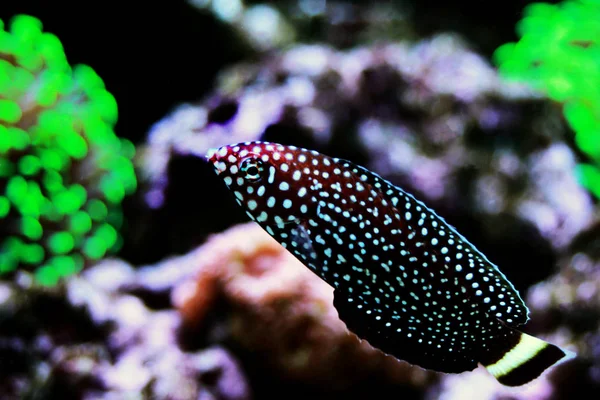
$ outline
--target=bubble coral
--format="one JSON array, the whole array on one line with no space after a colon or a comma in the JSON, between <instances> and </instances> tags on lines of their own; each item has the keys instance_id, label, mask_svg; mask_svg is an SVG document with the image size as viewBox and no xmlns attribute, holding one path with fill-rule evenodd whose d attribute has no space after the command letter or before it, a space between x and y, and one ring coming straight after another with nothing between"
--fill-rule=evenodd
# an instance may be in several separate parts
<instances>
[{"instance_id":1,"label":"bubble coral","mask_svg":"<svg viewBox=\"0 0 600 400\"><path fill-rule=\"evenodd\" d=\"M576 134L575 143L594 162L590 164L579 164L577 173L582 184L600 199L600 87L598 83L600 79L600 0L578 0L564 2L558 5L539 3L530 4L524 11L525 17L517 24L517 31L521 38L518 43L508 43L498 48L494 55L502 76L528 82L546 93L552 99L563 104L564 116Z\"/></svg>"},{"instance_id":2,"label":"bubble coral","mask_svg":"<svg viewBox=\"0 0 600 400\"><path fill-rule=\"evenodd\" d=\"M121 200L136 189L136 178L131 160L135 150L131 143L114 135L113 128L117 118L117 105L115 99L105 88L103 81L88 65L70 67L60 41L55 35L42 32L42 24L37 18L19 14L11 22L9 30L4 30L4 24L0 19L0 275L21 268L34 269L38 283L52 285L62 277L73 274L89 263L119 248L121 240L117 231L122 223Z\"/></svg>"}]
</instances>

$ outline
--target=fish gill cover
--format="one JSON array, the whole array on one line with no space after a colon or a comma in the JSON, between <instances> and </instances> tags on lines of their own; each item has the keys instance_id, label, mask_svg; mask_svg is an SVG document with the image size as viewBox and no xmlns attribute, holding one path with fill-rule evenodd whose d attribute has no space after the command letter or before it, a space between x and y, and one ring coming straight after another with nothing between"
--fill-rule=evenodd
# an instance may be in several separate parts
<instances>
[{"instance_id":1,"label":"fish gill cover","mask_svg":"<svg viewBox=\"0 0 600 400\"><path fill-rule=\"evenodd\" d=\"M508 43L498 48L494 56L501 74L506 77L528 82L537 88L544 91L552 99L563 104L563 114L575 133L575 143L587 157L589 162L578 165L577 171L580 182L600 199L600 0L579 0L564 2L557 5L538 3L530 4L524 11L525 16L517 26L517 31L521 38L517 43Z\"/></svg>"},{"instance_id":2,"label":"fish gill cover","mask_svg":"<svg viewBox=\"0 0 600 400\"><path fill-rule=\"evenodd\" d=\"M82 269L86 264L118 249L122 243L118 231L122 223L121 203L125 195L132 193L137 186L132 160L135 150L131 142L114 136L113 127L117 119L117 105L115 99L105 88L103 81L88 65L69 66L60 40L54 35L42 32L42 24L38 19L25 15L19 15L12 19L8 31L0 19L0 276L19 269L35 270L36 282L49 285Z\"/></svg>"}]
</instances>

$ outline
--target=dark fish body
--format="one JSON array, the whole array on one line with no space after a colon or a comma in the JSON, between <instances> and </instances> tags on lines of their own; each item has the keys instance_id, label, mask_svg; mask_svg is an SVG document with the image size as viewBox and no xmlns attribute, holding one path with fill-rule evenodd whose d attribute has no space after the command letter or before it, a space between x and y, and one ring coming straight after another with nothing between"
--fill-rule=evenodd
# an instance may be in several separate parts
<instances>
[{"instance_id":1,"label":"dark fish body","mask_svg":"<svg viewBox=\"0 0 600 400\"><path fill-rule=\"evenodd\" d=\"M348 161L329 157L311 150L265 142L249 142L220 147L207 157L248 215L305 265L334 288L334 305L348 329L388 354L428 369L451 373L473 370L480 362L503 384L517 386L536 378L547 368L570 355L558 347L513 329L527 322L528 310L516 290L494 264L432 210L409 194L372 172Z\"/></svg>"}]
</instances>

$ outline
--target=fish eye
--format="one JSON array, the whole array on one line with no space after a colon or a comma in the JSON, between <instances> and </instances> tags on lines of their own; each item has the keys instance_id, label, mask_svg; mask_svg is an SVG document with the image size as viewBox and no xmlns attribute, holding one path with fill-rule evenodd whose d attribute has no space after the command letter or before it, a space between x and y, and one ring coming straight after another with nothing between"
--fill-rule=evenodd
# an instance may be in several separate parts
<instances>
[{"instance_id":1,"label":"fish eye","mask_svg":"<svg viewBox=\"0 0 600 400\"><path fill-rule=\"evenodd\" d=\"M241 172L244 173L244 178L253 181L257 181L261 179L264 168L263 162L257 158L248 158L243 160L240 167Z\"/></svg>"}]
</instances>

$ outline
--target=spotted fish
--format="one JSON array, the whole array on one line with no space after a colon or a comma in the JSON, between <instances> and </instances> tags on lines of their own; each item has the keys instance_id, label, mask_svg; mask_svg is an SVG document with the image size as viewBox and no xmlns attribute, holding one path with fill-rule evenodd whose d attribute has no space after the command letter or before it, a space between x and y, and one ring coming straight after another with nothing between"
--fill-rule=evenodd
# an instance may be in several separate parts
<instances>
[{"instance_id":1,"label":"spotted fish","mask_svg":"<svg viewBox=\"0 0 600 400\"><path fill-rule=\"evenodd\" d=\"M367 169L342 159L332 158L311 150L265 142L245 142L211 150L206 157L249 216L305 265L334 288L334 306L350 331L386 353L424 368L449 373L474 370L480 362L501 383L510 386L522 385L534 379L550 366L573 356L570 352L514 329L527 322L529 311L517 291L493 263L431 209L411 195Z\"/></svg>"}]
</instances>

